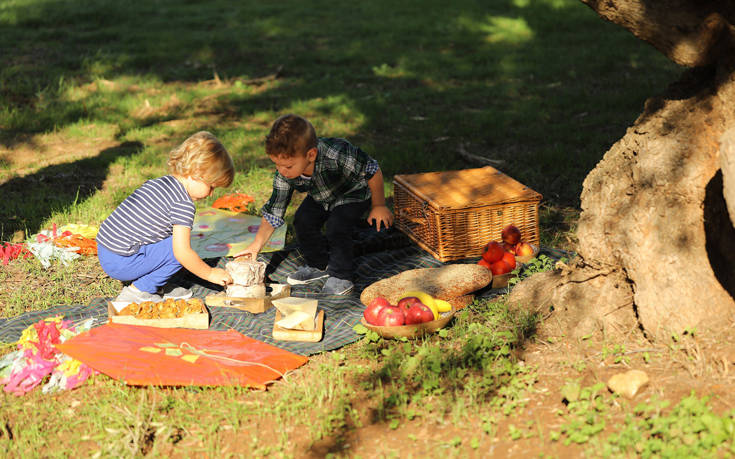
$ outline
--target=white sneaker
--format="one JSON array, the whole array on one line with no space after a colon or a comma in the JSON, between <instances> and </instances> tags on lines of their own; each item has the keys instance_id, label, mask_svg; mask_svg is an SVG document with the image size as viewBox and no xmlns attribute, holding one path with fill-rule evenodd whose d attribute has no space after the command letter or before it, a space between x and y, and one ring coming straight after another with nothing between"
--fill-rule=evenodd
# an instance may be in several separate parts
<instances>
[{"instance_id":1,"label":"white sneaker","mask_svg":"<svg viewBox=\"0 0 735 459\"><path fill-rule=\"evenodd\" d=\"M158 293L162 294L164 300L170 298L175 300L182 299L187 299L192 298L193 294L192 290L183 287L166 284L160 289Z\"/></svg>"},{"instance_id":2,"label":"white sneaker","mask_svg":"<svg viewBox=\"0 0 735 459\"><path fill-rule=\"evenodd\" d=\"M115 300L116 302L139 303L146 301L157 302L163 301L163 298L159 295L141 291L132 284L123 288L121 292Z\"/></svg>"}]
</instances>

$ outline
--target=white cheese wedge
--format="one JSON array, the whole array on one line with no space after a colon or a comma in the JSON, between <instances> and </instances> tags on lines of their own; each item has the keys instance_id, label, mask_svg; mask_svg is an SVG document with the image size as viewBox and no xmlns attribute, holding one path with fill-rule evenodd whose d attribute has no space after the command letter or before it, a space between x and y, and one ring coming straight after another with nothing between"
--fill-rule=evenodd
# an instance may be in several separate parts
<instances>
[{"instance_id":1,"label":"white cheese wedge","mask_svg":"<svg viewBox=\"0 0 735 459\"><path fill-rule=\"evenodd\" d=\"M282 328L291 329L302 329L302 323L305 322L308 327L308 321L314 322L314 317L302 311L294 311L288 315L277 322L276 325Z\"/></svg>"}]
</instances>

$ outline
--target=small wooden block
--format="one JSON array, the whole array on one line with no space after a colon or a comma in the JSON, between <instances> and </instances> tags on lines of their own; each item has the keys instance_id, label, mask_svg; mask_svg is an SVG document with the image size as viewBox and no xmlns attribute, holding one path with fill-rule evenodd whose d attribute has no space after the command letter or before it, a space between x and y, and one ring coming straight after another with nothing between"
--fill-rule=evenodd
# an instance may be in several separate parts
<instances>
[{"instance_id":1,"label":"small wooden block","mask_svg":"<svg viewBox=\"0 0 735 459\"><path fill-rule=\"evenodd\" d=\"M262 313L273 307L272 300L290 296L290 285L286 284L267 284L272 290L271 295L267 295L263 298L249 298L227 297L224 291L214 294L206 295L205 302L207 306L224 307L228 307L254 313Z\"/></svg>"},{"instance_id":2,"label":"small wooden block","mask_svg":"<svg viewBox=\"0 0 735 459\"><path fill-rule=\"evenodd\" d=\"M273 338L277 340L288 341L317 342L322 339L324 327L324 310L319 310L316 319L316 326L314 330L294 330L281 328L275 325L282 318L280 311L276 310L273 332L272 334Z\"/></svg>"}]
</instances>

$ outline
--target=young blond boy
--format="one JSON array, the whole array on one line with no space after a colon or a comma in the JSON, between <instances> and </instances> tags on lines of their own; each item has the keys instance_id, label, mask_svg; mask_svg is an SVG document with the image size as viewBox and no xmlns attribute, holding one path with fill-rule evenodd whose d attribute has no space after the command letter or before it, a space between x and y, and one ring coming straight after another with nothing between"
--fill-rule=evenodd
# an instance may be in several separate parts
<instances>
[{"instance_id":1,"label":"young blond boy","mask_svg":"<svg viewBox=\"0 0 735 459\"><path fill-rule=\"evenodd\" d=\"M188 289L167 284L168 280L183 267L197 276L214 284L225 285L233 281L225 270L208 266L190 246L190 234L195 214L195 201L208 197L216 187L227 187L233 182L234 170L232 159L223 145L209 132L201 131L189 137L170 153L168 163L170 175L147 181L120 204L101 225L97 237L98 257L103 270L112 278L131 283L123 288L116 300L128 302L160 301L164 298L189 298L193 293Z\"/></svg>"},{"instance_id":2,"label":"young blond boy","mask_svg":"<svg viewBox=\"0 0 735 459\"><path fill-rule=\"evenodd\" d=\"M287 280L289 284L304 284L327 278L321 293L346 295L353 291L354 260L352 232L368 211L367 221L379 230L383 224L388 227L393 223L393 215L385 204L383 177L376 160L344 139L332 138L318 138L312 124L300 116L289 114L276 119L265 139L265 151L276 166L271 197L262 209L263 217L253 243L235 256L247 255L254 259L277 227L285 223L283 218L294 190L308 194L296 212L294 220L295 233L307 264L290 275Z\"/></svg>"}]
</instances>

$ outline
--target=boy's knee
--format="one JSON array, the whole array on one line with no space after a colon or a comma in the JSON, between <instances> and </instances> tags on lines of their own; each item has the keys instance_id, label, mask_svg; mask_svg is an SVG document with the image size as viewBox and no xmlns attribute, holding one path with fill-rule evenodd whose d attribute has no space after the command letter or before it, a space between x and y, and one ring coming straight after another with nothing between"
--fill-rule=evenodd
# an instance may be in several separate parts
<instances>
[{"instance_id":1,"label":"boy's knee","mask_svg":"<svg viewBox=\"0 0 735 459\"><path fill-rule=\"evenodd\" d=\"M325 234L328 239L331 239L335 237L342 237L346 236L351 237L354 225L344 221L333 220L329 220L326 224L325 230Z\"/></svg>"}]
</instances>

